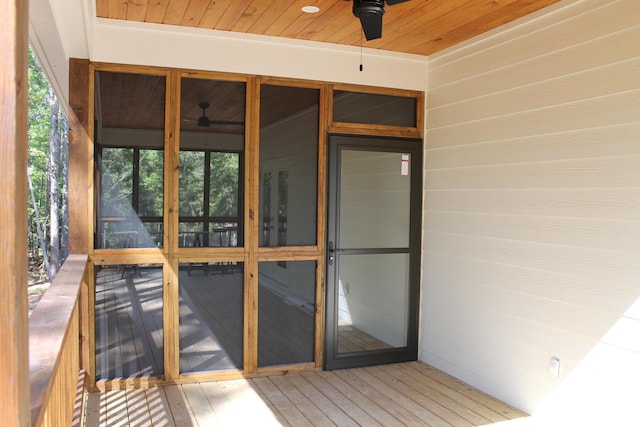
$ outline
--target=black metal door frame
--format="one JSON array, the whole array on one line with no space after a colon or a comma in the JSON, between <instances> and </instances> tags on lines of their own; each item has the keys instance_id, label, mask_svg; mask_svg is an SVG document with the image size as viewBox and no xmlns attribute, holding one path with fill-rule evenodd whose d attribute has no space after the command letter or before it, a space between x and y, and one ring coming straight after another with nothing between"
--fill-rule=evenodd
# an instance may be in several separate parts
<instances>
[{"instance_id":1,"label":"black metal door frame","mask_svg":"<svg viewBox=\"0 0 640 427\"><path fill-rule=\"evenodd\" d=\"M328 140L327 234L326 245L327 250L326 267L326 309L324 357L324 368L328 370L417 360L420 293L420 267L421 263L423 150L421 140L384 137L364 136L329 135ZM339 220L340 210L339 201L340 189L339 174L341 169L340 156L342 151L351 149L410 154L410 215L409 246L405 248L353 249L341 249L339 239ZM338 289L336 276L341 255L364 254L383 254L386 253L409 253L409 297L407 331L407 346L395 348L339 354L337 341Z\"/></svg>"}]
</instances>

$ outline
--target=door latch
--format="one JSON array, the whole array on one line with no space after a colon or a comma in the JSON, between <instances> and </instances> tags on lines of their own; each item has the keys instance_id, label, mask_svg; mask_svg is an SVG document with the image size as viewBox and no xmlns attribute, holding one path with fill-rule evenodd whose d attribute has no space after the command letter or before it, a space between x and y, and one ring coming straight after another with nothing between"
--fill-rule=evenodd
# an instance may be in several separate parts
<instances>
[{"instance_id":1,"label":"door latch","mask_svg":"<svg viewBox=\"0 0 640 427\"><path fill-rule=\"evenodd\" d=\"M334 244L331 240L328 245L328 264L331 265L332 265L334 260L335 254Z\"/></svg>"}]
</instances>

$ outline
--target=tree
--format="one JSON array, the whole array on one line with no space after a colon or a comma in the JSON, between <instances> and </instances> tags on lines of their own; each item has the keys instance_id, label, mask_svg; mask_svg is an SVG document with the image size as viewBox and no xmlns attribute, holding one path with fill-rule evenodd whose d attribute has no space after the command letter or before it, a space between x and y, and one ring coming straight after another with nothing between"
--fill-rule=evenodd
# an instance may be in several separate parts
<instances>
[{"instance_id":1,"label":"tree","mask_svg":"<svg viewBox=\"0 0 640 427\"><path fill-rule=\"evenodd\" d=\"M60 185L64 182L62 176L66 169L62 153L63 139L63 132L60 125L64 121L59 104L50 85L47 90L50 114L49 150L48 163L49 193L49 216L50 222L49 245L50 249L49 276L54 278L62 263L61 230L61 222L64 223L65 215L61 210L61 196L64 192Z\"/></svg>"},{"instance_id":2,"label":"tree","mask_svg":"<svg viewBox=\"0 0 640 427\"><path fill-rule=\"evenodd\" d=\"M67 197L66 187L67 183L68 129L67 121L52 88L33 51L30 48L28 73L29 85L28 105L29 109L28 122L29 164L28 173L31 184L30 205L28 209L29 232L28 237L28 245L30 264L42 268L43 265L50 280L54 277L68 252Z\"/></svg>"}]
</instances>

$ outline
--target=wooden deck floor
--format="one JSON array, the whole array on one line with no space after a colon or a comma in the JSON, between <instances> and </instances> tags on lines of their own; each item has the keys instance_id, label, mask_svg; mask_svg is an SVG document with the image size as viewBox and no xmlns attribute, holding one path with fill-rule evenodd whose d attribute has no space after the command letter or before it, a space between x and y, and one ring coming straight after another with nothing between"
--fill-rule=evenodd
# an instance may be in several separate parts
<instances>
[{"instance_id":1,"label":"wooden deck floor","mask_svg":"<svg viewBox=\"0 0 640 427\"><path fill-rule=\"evenodd\" d=\"M225 381L89 394L85 416L85 426L164 426L188 427L219 426L410 426L479 426L497 424L514 419L526 420L526 415L507 405L435 369L417 362L325 372L315 372L246 380Z\"/></svg>"}]
</instances>

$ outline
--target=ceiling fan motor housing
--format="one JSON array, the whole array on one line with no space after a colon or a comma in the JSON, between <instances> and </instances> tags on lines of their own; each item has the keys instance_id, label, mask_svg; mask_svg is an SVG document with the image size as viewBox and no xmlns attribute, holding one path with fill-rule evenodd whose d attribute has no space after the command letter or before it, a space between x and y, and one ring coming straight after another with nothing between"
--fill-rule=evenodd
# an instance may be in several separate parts
<instances>
[{"instance_id":1,"label":"ceiling fan motor housing","mask_svg":"<svg viewBox=\"0 0 640 427\"><path fill-rule=\"evenodd\" d=\"M384 2L383 0L354 0L353 8L353 12L356 17L361 18L369 14L381 16L385 13Z\"/></svg>"},{"instance_id":2,"label":"ceiling fan motor housing","mask_svg":"<svg viewBox=\"0 0 640 427\"><path fill-rule=\"evenodd\" d=\"M202 101L198 104L201 109L203 110L202 115L198 120L197 122L197 126L200 127L209 127L210 125L210 121L208 117L206 115L206 110L211 105L207 102Z\"/></svg>"},{"instance_id":3,"label":"ceiling fan motor housing","mask_svg":"<svg viewBox=\"0 0 640 427\"><path fill-rule=\"evenodd\" d=\"M383 0L354 0L353 7L353 14L360 19L367 41L382 37L382 17L385 13L384 2Z\"/></svg>"},{"instance_id":4,"label":"ceiling fan motor housing","mask_svg":"<svg viewBox=\"0 0 640 427\"><path fill-rule=\"evenodd\" d=\"M385 12L385 0L353 0L353 14L360 19L365 36L367 40L371 40L379 38L382 36L382 18ZM388 5L394 5L408 0L387 0Z\"/></svg>"},{"instance_id":5,"label":"ceiling fan motor housing","mask_svg":"<svg viewBox=\"0 0 640 427\"><path fill-rule=\"evenodd\" d=\"M198 127L209 127L210 125L210 120L205 116L203 116L198 119L197 124Z\"/></svg>"}]
</instances>

